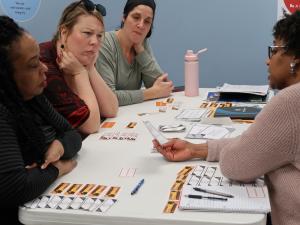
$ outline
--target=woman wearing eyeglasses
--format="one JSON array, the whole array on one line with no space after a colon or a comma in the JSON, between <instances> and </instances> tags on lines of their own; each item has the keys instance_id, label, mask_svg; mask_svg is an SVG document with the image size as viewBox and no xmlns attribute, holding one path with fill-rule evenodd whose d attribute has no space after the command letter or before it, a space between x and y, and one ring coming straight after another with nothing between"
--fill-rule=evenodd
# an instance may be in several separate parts
<instances>
[{"instance_id":1,"label":"woman wearing eyeglasses","mask_svg":"<svg viewBox=\"0 0 300 225\"><path fill-rule=\"evenodd\" d=\"M0 188L1 218L8 224L17 224L17 212L18 206L36 198L40 195L59 177L71 171L76 165L76 161L72 159L81 148L81 137L69 124L61 115L56 112L46 98L42 93L47 83L45 73L48 69L39 59L40 54L39 46L33 37L16 24L13 20L5 16L0 16ZM15 217L10 214L15 212Z\"/></svg>"},{"instance_id":2,"label":"woman wearing eyeglasses","mask_svg":"<svg viewBox=\"0 0 300 225\"><path fill-rule=\"evenodd\" d=\"M103 17L106 13L105 8L99 4L96 5L89 0L81 0L83 1L74 2L65 8L59 22L57 31L52 41L40 44L41 52L41 60L49 67L48 72L46 72L48 85L45 90L46 95L57 111L63 115L71 124L75 128L76 128L83 134L90 134L98 131L100 124L100 117L112 117L116 116L118 108L118 102L116 97L109 87L105 83L95 68L95 63L99 53L98 53L101 46L104 33L104 28Z\"/></svg>"},{"instance_id":3,"label":"woman wearing eyeglasses","mask_svg":"<svg viewBox=\"0 0 300 225\"><path fill-rule=\"evenodd\" d=\"M124 8L121 29L105 33L105 37L96 66L97 69L110 88L114 91L117 96L120 106L125 105L140 103L146 100L165 97L169 96L173 89L173 83L168 79L168 75L163 73L156 60L149 45L148 38L151 36L155 14L156 5L154 0L128 0ZM144 83L145 89L140 88Z\"/></svg>"},{"instance_id":4,"label":"woman wearing eyeglasses","mask_svg":"<svg viewBox=\"0 0 300 225\"><path fill-rule=\"evenodd\" d=\"M270 100L256 118L254 123L240 136L233 138L217 140L211 140L203 144L194 144L178 139L173 139L161 147L155 139L153 142L157 150L169 161L183 161L197 158L209 161L219 161L222 172L225 176L231 179L246 182L252 181L264 175L269 190L271 205L272 225L295 225L300 224L300 197L299 193L300 179L300 68L300 10L291 15L288 15L283 19L277 22L273 29L274 45L269 47L269 59L265 60L268 67L270 88L282 90L277 95Z\"/></svg>"}]
</instances>

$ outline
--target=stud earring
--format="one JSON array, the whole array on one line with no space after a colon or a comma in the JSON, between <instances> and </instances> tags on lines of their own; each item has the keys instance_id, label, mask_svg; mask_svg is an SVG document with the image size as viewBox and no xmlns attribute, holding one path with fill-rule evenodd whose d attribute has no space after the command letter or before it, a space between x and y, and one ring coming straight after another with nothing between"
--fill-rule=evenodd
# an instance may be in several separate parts
<instances>
[{"instance_id":1,"label":"stud earring","mask_svg":"<svg viewBox=\"0 0 300 225\"><path fill-rule=\"evenodd\" d=\"M290 74L295 74L296 72L296 68L295 70L296 64L295 62L291 62L290 65Z\"/></svg>"}]
</instances>

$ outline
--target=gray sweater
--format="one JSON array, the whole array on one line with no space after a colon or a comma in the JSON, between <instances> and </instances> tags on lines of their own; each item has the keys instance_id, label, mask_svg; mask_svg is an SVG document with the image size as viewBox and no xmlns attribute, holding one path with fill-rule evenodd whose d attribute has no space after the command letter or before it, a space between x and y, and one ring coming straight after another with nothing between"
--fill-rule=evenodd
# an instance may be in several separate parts
<instances>
[{"instance_id":1,"label":"gray sweater","mask_svg":"<svg viewBox=\"0 0 300 225\"><path fill-rule=\"evenodd\" d=\"M270 195L272 223L274 225L300 225L300 196L299 192L300 180L300 82L283 90L270 101L257 116L254 123L242 135L235 138L218 140L208 142L208 161L219 161L222 172L228 178L245 182L253 180L265 174L266 180Z\"/></svg>"},{"instance_id":2,"label":"gray sweater","mask_svg":"<svg viewBox=\"0 0 300 225\"><path fill-rule=\"evenodd\" d=\"M99 73L107 84L114 92L117 96L120 106L144 102L143 101L143 93L141 89L142 82L146 88L151 87L158 76L159 77L163 73L154 56L147 40L145 40L144 45L145 51L137 55L136 56L131 64L129 64L123 53L122 49L116 35L115 31L105 32L105 38L102 47L101 47L99 56L96 63L96 68Z\"/></svg>"}]
</instances>

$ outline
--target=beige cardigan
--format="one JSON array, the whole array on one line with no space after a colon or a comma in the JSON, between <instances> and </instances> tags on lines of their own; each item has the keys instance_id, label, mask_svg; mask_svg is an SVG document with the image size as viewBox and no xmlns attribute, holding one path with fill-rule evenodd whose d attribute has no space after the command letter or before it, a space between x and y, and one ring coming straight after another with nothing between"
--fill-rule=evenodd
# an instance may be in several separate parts
<instances>
[{"instance_id":1,"label":"beige cardigan","mask_svg":"<svg viewBox=\"0 0 300 225\"><path fill-rule=\"evenodd\" d=\"M300 130L300 83L286 88L273 98L263 109L256 118L255 123L250 126L248 130L236 138L208 141L208 154L207 161L219 161L222 172L228 178L245 182L253 180L265 174L266 181L270 194L272 225L300 225Z\"/></svg>"}]
</instances>

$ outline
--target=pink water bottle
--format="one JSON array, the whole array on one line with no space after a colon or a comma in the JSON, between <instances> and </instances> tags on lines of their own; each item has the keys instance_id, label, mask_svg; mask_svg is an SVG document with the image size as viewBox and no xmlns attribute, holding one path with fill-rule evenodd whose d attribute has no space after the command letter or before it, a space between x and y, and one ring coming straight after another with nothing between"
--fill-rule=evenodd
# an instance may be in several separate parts
<instances>
[{"instance_id":1,"label":"pink water bottle","mask_svg":"<svg viewBox=\"0 0 300 225\"><path fill-rule=\"evenodd\" d=\"M198 55L194 53L193 54L193 50L187 50L186 54L185 55L185 95L191 97L200 95L199 94L199 70Z\"/></svg>"},{"instance_id":2,"label":"pink water bottle","mask_svg":"<svg viewBox=\"0 0 300 225\"><path fill-rule=\"evenodd\" d=\"M187 50L187 51L184 58L185 58L185 95L191 97L200 95L199 94L199 68L198 55L203 52L207 51L206 47L205 49L200 50L196 53L193 52L193 50Z\"/></svg>"}]
</instances>

